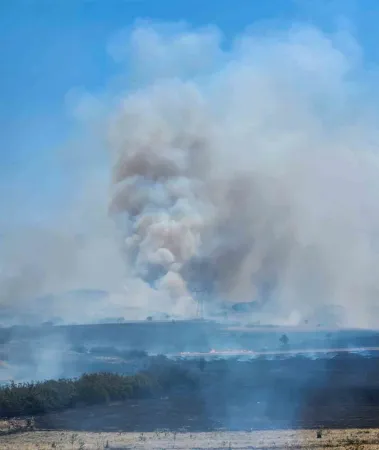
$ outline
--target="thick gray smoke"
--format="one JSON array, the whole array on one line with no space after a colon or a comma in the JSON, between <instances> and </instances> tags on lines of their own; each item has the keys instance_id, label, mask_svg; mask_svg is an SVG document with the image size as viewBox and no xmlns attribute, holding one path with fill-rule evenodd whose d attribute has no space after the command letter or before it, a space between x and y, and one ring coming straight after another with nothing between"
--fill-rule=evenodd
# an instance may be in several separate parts
<instances>
[{"instance_id":1,"label":"thick gray smoke","mask_svg":"<svg viewBox=\"0 0 379 450\"><path fill-rule=\"evenodd\" d=\"M228 51L221 47L219 33L214 30L181 30L143 25L136 28L122 45L120 40L111 48L116 56L129 58L131 75L143 80L138 87L124 96L111 124L109 143L114 159L111 213L117 215L125 234L124 251L130 264L130 276L151 287L150 302L158 302L157 310L170 299L172 309L194 315L197 295L205 295L208 301L257 301L283 319L297 322L325 305L345 307L346 324L374 325L370 318L379 303L377 274L379 259L377 244L379 209L376 199L379 186L377 112L370 105L363 84L359 49L350 36L342 32L326 35L315 29L301 27L266 35L252 34L239 37Z\"/></svg>"},{"instance_id":2,"label":"thick gray smoke","mask_svg":"<svg viewBox=\"0 0 379 450\"><path fill-rule=\"evenodd\" d=\"M8 239L0 276L2 304L11 305L23 298L22 309L34 296L80 288L95 288L117 293L117 300L80 308L80 304L53 306L61 315L80 320L101 315L128 317L131 307L140 308L147 313L160 311L187 316L196 315L196 300L200 295L211 309L221 302L258 302L273 321L297 323L324 307L336 305L344 308L344 325L377 326L375 313L379 307L378 248L379 215L378 112L375 103L375 72L365 70L360 47L344 29L328 35L314 28L299 26L282 32L253 31L237 37L227 48L223 43L221 34L217 29L194 30L179 26L140 24L130 32L120 34L110 45L111 56L126 65L127 87L122 96L116 87L125 82L125 77L119 77L104 96L76 109L96 123L96 136L106 133L113 163L111 198L108 218L109 185L104 175L92 177L83 200L71 213L73 221L64 220L54 233L24 231ZM124 260L119 257L117 236L111 226L113 220L121 232ZM100 119L88 109L103 102ZM78 227L85 238L77 240Z\"/></svg>"}]
</instances>

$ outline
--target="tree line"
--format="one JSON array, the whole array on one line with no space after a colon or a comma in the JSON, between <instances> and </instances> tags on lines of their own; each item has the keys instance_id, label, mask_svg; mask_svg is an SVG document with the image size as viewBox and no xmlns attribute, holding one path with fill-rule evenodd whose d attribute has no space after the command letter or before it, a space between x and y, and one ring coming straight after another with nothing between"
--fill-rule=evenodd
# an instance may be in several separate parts
<instances>
[{"instance_id":1,"label":"tree line","mask_svg":"<svg viewBox=\"0 0 379 450\"><path fill-rule=\"evenodd\" d=\"M20 416L34 415L87 405L104 404L111 401L120 401L130 399L137 399L157 396L168 393L176 389L194 389L197 383L188 371L175 365L166 365L135 375L126 375L110 373L99 373L85 374L76 379L64 379L25 383L12 383L0 388L0 417L5 418Z\"/></svg>"}]
</instances>

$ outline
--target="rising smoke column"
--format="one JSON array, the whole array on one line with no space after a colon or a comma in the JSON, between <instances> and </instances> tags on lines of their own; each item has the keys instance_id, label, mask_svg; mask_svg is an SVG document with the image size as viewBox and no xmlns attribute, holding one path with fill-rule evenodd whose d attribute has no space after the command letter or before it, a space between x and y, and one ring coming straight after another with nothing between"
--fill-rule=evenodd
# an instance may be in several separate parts
<instances>
[{"instance_id":1,"label":"rising smoke column","mask_svg":"<svg viewBox=\"0 0 379 450\"><path fill-rule=\"evenodd\" d=\"M358 81L352 81L359 65L359 52L351 37L339 32L328 36L314 29L301 27L263 37L254 33L237 38L231 50L225 51L220 47L220 34L213 30L200 31L143 25L135 28L122 47L118 42L118 55L128 54L131 74L139 77L142 83L121 99L117 114L113 116L109 136L109 144L114 159L111 213L121 221L124 234L123 249L129 263L129 279L139 279L151 288L150 296L159 308L167 297L171 299L170 307L186 314L194 311L194 291L205 292L209 300L254 301L269 305L278 316L303 318L324 305L339 305L349 311L348 320L367 324L370 312L378 306L378 283L376 275L379 261L376 244L379 227L376 194L378 186L377 116L364 97Z\"/></svg>"},{"instance_id":2,"label":"rising smoke column","mask_svg":"<svg viewBox=\"0 0 379 450\"><path fill-rule=\"evenodd\" d=\"M344 325L377 326L379 290L379 206L378 117L375 72L367 73L361 59L362 51L345 29L330 34L299 25L283 31L264 28L237 36L228 47L223 45L221 32L212 28L198 30L176 25L139 24L113 41L109 50L120 63L126 61L127 89L120 94L118 81L98 97L88 95L75 111L79 115L89 115L89 144L76 146L69 160L80 165L81 186L70 186L78 201L67 208L61 204L55 220L33 231L27 223L16 230L9 226L0 245L0 306L15 313L36 312L43 322L54 314L73 322L91 321L103 317L130 317L130 306L138 306L144 317L157 310L192 316L197 308L194 298L202 293L210 306L217 302L255 301L263 305L274 322L297 322L323 308L338 304L346 313ZM74 309L62 302L37 307L32 298L88 287L118 294L90 307L77 301ZM105 134L113 165L111 169L103 159L100 168L94 156ZM12 199L8 199L21 218L25 207ZM112 187L110 207L108 177L112 170ZM122 237L119 249L118 232Z\"/></svg>"},{"instance_id":3,"label":"rising smoke column","mask_svg":"<svg viewBox=\"0 0 379 450\"><path fill-rule=\"evenodd\" d=\"M134 271L133 275L141 278L154 288L185 308L194 308L188 284L182 275L183 269L191 260L199 255L203 242L203 232L212 219L212 205L207 195L206 178L209 165L210 126L205 103L192 83L169 83L151 87L129 96L122 105L123 113L113 128L112 142L116 151L116 161L113 174L115 190L110 209L112 213L126 212L124 251Z\"/></svg>"},{"instance_id":4,"label":"rising smoke column","mask_svg":"<svg viewBox=\"0 0 379 450\"><path fill-rule=\"evenodd\" d=\"M252 301L256 296L256 291L265 283L273 282L275 277L273 267L279 263L286 246L279 230L279 236L273 236L271 228L276 222L275 215L286 221L286 205L271 207L261 215L260 208L283 197L274 180L263 180L259 174L241 173L217 173L217 140L220 129L206 99L194 83L169 80L132 94L123 102L121 115L114 125L111 140L114 146L116 160L113 173L115 190L110 209L111 214L126 212L124 250L135 277L141 278L164 297L170 297L177 312L185 313L196 309L194 295L198 294L213 298L235 301ZM263 235L256 243L254 235L259 233ZM271 254L268 245L275 247L275 255ZM263 252L262 260L257 260Z\"/></svg>"}]
</instances>

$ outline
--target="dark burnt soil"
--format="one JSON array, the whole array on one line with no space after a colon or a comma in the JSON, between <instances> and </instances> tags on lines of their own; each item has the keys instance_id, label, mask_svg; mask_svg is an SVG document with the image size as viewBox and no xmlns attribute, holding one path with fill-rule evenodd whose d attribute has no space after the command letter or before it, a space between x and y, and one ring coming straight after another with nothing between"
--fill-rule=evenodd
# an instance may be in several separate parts
<instances>
[{"instance_id":1,"label":"dark burnt soil","mask_svg":"<svg viewBox=\"0 0 379 450\"><path fill-rule=\"evenodd\" d=\"M257 359L249 361L225 360L204 361L184 360L177 363L187 369L196 382L196 389L190 392L181 391L173 392L163 398L136 400L73 410L36 417L36 424L38 428L92 431L153 431L159 429L201 431L221 429L232 430L304 428L352 428L379 427L379 358L344 354L328 359L312 359L301 357L269 360Z\"/></svg>"},{"instance_id":2,"label":"dark burnt soil","mask_svg":"<svg viewBox=\"0 0 379 450\"><path fill-rule=\"evenodd\" d=\"M337 398L332 399L326 396L330 393L324 392L325 400L317 404L310 404L297 415L292 416L293 410L286 414L286 408L274 403L265 408L251 408L239 405L232 401L227 405L215 402L211 412L200 399L188 398L177 398L154 400L142 400L73 410L36 417L36 428L80 431L113 432L121 431L138 432L145 432L165 429L170 430L199 432L222 429L234 431L239 430L265 429L308 428L377 428L379 424L379 405L362 402L349 401L344 403Z\"/></svg>"}]
</instances>

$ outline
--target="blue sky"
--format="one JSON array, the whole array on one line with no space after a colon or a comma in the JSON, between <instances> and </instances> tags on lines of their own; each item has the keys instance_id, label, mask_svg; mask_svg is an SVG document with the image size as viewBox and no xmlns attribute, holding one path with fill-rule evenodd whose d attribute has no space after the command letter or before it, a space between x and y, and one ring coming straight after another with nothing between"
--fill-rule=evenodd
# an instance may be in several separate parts
<instances>
[{"instance_id":1,"label":"blue sky","mask_svg":"<svg viewBox=\"0 0 379 450\"><path fill-rule=\"evenodd\" d=\"M219 26L226 36L230 37L257 21L266 20L279 22L306 21L328 29L342 16L350 20L360 44L364 47L366 62L376 64L379 58L379 53L377 25L379 21L379 3L375 0L346 1L310 0L87 0L0 0L0 58L0 208L0 224L9 222L17 211L8 205L15 202L21 206L25 220L31 219L33 212L47 210L63 200L70 174L61 168L57 156L58 149L73 132L73 123L67 111L65 96L70 89L78 87L93 91L101 90L120 69L112 60L107 51L107 44L114 33L141 18L148 18L159 21L173 21L184 20L195 26L213 24Z\"/></svg>"}]
</instances>

